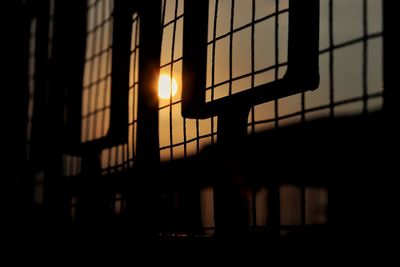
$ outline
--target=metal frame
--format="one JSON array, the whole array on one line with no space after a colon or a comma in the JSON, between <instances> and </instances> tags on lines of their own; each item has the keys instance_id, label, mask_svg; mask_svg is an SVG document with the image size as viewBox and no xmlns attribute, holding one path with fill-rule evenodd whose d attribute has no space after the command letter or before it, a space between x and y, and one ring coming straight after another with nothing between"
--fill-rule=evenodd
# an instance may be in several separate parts
<instances>
[{"instance_id":1,"label":"metal frame","mask_svg":"<svg viewBox=\"0 0 400 267\"><path fill-rule=\"evenodd\" d=\"M289 35L287 71L282 79L266 84L216 100L206 103L206 90L207 45L209 1L195 1L185 0L185 12L183 56L183 81L182 104L182 115L187 118L207 118L219 114L230 107L236 107L249 108L254 105L277 99L304 91L316 89L319 83L318 62L319 22L319 0L298 1L294 0L289 0Z\"/></svg>"}]
</instances>

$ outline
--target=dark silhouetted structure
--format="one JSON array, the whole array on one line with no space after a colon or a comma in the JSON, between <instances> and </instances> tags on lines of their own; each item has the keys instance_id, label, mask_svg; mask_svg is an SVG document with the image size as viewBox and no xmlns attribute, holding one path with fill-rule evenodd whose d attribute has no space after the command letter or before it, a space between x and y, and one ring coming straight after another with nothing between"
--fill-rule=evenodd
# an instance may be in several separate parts
<instances>
[{"instance_id":1,"label":"dark silhouetted structure","mask_svg":"<svg viewBox=\"0 0 400 267\"><path fill-rule=\"evenodd\" d=\"M81 0L71 1L43 0L14 0L13 15L15 67L10 70L15 78L12 94L13 104L12 168L7 178L16 189L8 216L17 232L40 233L55 229L71 234L98 230L121 238L132 237L148 239L244 239L268 241L307 240L329 242L333 240L376 241L389 237L396 200L391 188L396 172L397 129L396 94L390 62L398 53L388 49L389 1L360 1L357 11L360 31L354 34L338 24L340 5L334 0L305 0L271 1L263 6L260 1L126 0ZM183 93L166 100L158 99L157 80L161 72L177 79Z\"/></svg>"}]
</instances>

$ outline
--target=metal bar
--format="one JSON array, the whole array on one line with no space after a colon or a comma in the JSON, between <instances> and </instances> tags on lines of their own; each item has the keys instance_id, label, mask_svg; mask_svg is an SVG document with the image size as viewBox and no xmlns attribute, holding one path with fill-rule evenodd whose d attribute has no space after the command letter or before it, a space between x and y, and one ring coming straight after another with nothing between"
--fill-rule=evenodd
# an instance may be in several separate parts
<instances>
[{"instance_id":1,"label":"metal bar","mask_svg":"<svg viewBox=\"0 0 400 267\"><path fill-rule=\"evenodd\" d=\"M157 1L156 3L150 2L143 3L143 7L140 14L140 44L139 71L138 107L137 143L137 162L146 166L152 166L152 164L158 164L159 160L158 118L158 106L157 83L156 81L159 76L160 56L161 50L161 31L160 26L161 20L159 14L161 14L161 1Z\"/></svg>"}]
</instances>

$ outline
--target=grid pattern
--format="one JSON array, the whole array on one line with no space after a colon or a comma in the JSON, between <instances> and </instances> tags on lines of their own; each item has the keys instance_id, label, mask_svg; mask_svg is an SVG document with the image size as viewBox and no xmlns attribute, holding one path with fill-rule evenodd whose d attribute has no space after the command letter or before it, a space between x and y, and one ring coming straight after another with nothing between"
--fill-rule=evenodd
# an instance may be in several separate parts
<instances>
[{"instance_id":1,"label":"grid pattern","mask_svg":"<svg viewBox=\"0 0 400 267\"><path fill-rule=\"evenodd\" d=\"M355 0L350 4L342 0L323 0L319 2L321 7L320 36L320 69L321 83L317 90L294 95L252 107L248 122L248 132L253 133L289 124L299 123L322 117L362 114L381 109L383 100L382 45L382 0ZM270 0L249 0L243 1L221 0L211 0L209 10L208 55L206 101L210 101L282 78L286 70L287 64L288 30L288 13L290 8L288 1ZM180 93L178 88L178 93L168 101L160 100L160 136L161 158L167 160L196 153L199 149L198 142L203 146L215 141L216 125L216 118L198 121L180 118ZM183 1L167 0L164 5L164 21L161 74L165 73L176 79L179 88L181 78L182 6ZM193 128L197 134L190 134Z\"/></svg>"},{"instance_id":2,"label":"grid pattern","mask_svg":"<svg viewBox=\"0 0 400 267\"><path fill-rule=\"evenodd\" d=\"M111 85L111 69L112 47L113 4L114 0L89 0L87 10L87 41L82 100L82 124L81 141L84 142L95 140L105 136L108 130L110 121Z\"/></svg>"},{"instance_id":3,"label":"grid pattern","mask_svg":"<svg viewBox=\"0 0 400 267\"><path fill-rule=\"evenodd\" d=\"M137 112L138 90L138 79L139 71L138 67L139 63L139 35L140 19L137 13L134 13L132 19L132 34L131 45L130 66L129 89L129 118L127 130L128 130L128 143L123 145L102 150L101 161L102 173L105 174L111 173L116 171L120 171L133 166L134 160L136 153Z\"/></svg>"},{"instance_id":4,"label":"grid pattern","mask_svg":"<svg viewBox=\"0 0 400 267\"><path fill-rule=\"evenodd\" d=\"M26 155L28 161L31 156L31 147L32 127L32 123L34 107L35 82L35 65L36 59L35 61L36 41L36 20L34 17L31 21L30 28L29 48L28 83L28 100L27 129L26 136L27 140Z\"/></svg>"},{"instance_id":5,"label":"grid pattern","mask_svg":"<svg viewBox=\"0 0 400 267\"><path fill-rule=\"evenodd\" d=\"M109 126L110 114L111 70L112 36L112 22L113 0L89 0L87 8L87 40L82 99L82 118L81 141L85 142L100 138L106 135ZM62 175L68 177L79 175L81 171L81 158L77 156L67 155L62 155ZM53 28L54 4L54 0L50 4L49 48L48 51L49 58L51 57Z\"/></svg>"},{"instance_id":6,"label":"grid pattern","mask_svg":"<svg viewBox=\"0 0 400 267\"><path fill-rule=\"evenodd\" d=\"M288 21L289 1L258 1L252 0L242 1L212 0L209 7L209 19L207 64L206 97L207 102L234 94L283 77L287 68L288 32ZM270 41L276 38L279 42L274 43ZM280 54L274 54L277 50Z\"/></svg>"},{"instance_id":7,"label":"grid pattern","mask_svg":"<svg viewBox=\"0 0 400 267\"><path fill-rule=\"evenodd\" d=\"M304 122L318 118L365 114L382 109L383 95L382 0L356 0L351 2L340 0L320 0L320 84L317 90L298 94L255 106L251 110L248 120L248 133L250 134L291 124ZM285 74L287 62L288 34L288 13L290 9L288 1L270 0L249 0L245 1L225 0L211 0L209 10L208 53L206 101L210 101L279 79ZM167 100L160 100L160 147L161 159L166 161L188 156L199 152L199 143L206 145L216 141L216 118L204 120L193 120L182 118L180 107L181 100L179 89L178 93ZM326 189L291 186L281 186L278 190L279 197L281 234L285 235L292 226L322 224L326 222L326 210L328 195ZM182 20L184 19L182 0L165 0L163 11L163 37L161 65L161 75L166 74L176 79L179 88L181 77ZM270 192L267 187L248 193L249 215L248 224L259 231L265 228L268 220L267 198ZM213 192L211 188L202 190L201 197L202 223L207 234L212 234L214 230L213 207Z\"/></svg>"},{"instance_id":8,"label":"grid pattern","mask_svg":"<svg viewBox=\"0 0 400 267\"><path fill-rule=\"evenodd\" d=\"M95 139L105 136L109 125L111 81L112 25L112 0L98 1L90 2L88 6L88 24L86 57L83 96L83 106L82 119L82 140L91 141L85 137L92 136L97 132ZM103 149L101 153L101 172L104 175L123 170L133 166L134 159L136 152L137 113L139 48L139 29L140 25L138 13L134 13L132 19L132 32L130 66L129 89L129 119L127 127L128 135L128 143L110 148ZM63 155L63 176L75 176L80 174L81 168L81 158L76 156L67 155ZM104 45L92 43L97 40L102 40ZM88 105L94 111L88 113Z\"/></svg>"},{"instance_id":9,"label":"grid pattern","mask_svg":"<svg viewBox=\"0 0 400 267\"><path fill-rule=\"evenodd\" d=\"M250 134L294 123L302 123L316 118L363 114L381 109L383 99L382 0L321 0L320 43L320 70L321 82L317 91L302 93L256 106L251 109L248 121L248 133ZM286 70L287 46L288 1L270 0L210 0L207 79L207 102L281 78ZM159 136L161 161L167 161L189 156L198 153L203 146L216 142L217 118L198 120L181 118L182 39L184 18L183 9L183 0L163 0L162 23L163 32L160 73L173 78L169 80L171 88L176 81L177 93L159 101ZM109 125L110 105L112 32L112 0L91 0L88 6L88 39L84 81L82 121L82 143L105 136ZM138 72L139 30L139 17L134 13L132 20L131 63L129 94L129 140L127 144L103 150L101 157L102 174L110 174L133 166L136 140ZM280 206L280 221L283 228L293 225L320 224L326 221L325 213L327 193L324 189L289 186L281 186L279 190ZM267 187L248 193L249 213L249 225L260 228L264 227L268 222L267 199L270 192ZM211 235L214 228L212 189L208 188L201 192L202 219L204 228ZM71 176L80 173L80 158L65 155L65 176ZM124 195L115 192L114 210L118 215L124 211ZM73 221L77 200L74 196L71 200L71 217ZM33 95L34 74L30 67L30 91ZM31 45L30 66L34 64Z\"/></svg>"},{"instance_id":10,"label":"grid pattern","mask_svg":"<svg viewBox=\"0 0 400 267\"><path fill-rule=\"evenodd\" d=\"M383 100L383 87L382 14L382 0L358 0L349 2L342 0L320 0L320 7L321 13L320 18L320 87L315 91L302 93L271 102L255 106L251 111L248 122L249 123L248 132L252 133L289 124L299 123L323 117L334 117L348 115L364 114L381 109ZM275 78L279 78L280 68L280 55L282 51L279 31L274 34L279 38L273 38L278 53L275 57L275 64L273 69ZM280 5L281 1L276 1L276 5ZM275 27L276 31L280 27Z\"/></svg>"},{"instance_id":11,"label":"grid pattern","mask_svg":"<svg viewBox=\"0 0 400 267\"><path fill-rule=\"evenodd\" d=\"M181 115L182 54L183 24L184 19L183 12L183 0L163 0L162 27L163 31L161 57L160 76L165 75L172 78L170 88L174 86L175 80L178 88L176 95L172 95L167 99L160 98L159 105L159 132L160 156L162 161L166 161L185 157L199 153L202 147L208 144L216 142L216 136L217 132L216 125L216 117L204 120L185 119Z\"/></svg>"}]
</instances>

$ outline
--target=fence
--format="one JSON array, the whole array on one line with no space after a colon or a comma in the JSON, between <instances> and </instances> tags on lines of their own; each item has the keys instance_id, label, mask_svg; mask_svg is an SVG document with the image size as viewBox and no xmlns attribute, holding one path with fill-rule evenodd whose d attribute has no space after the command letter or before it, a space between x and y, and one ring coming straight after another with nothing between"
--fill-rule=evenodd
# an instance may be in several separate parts
<instances>
[{"instance_id":1,"label":"fence","mask_svg":"<svg viewBox=\"0 0 400 267\"><path fill-rule=\"evenodd\" d=\"M29 51L26 86L29 97L26 106L26 150L29 182L36 205L47 217L56 217L56 221L73 225L85 225L93 222L144 228L146 234L166 238L243 236L270 239L317 235L323 237L332 230L351 235L348 225L351 221L364 222L371 199L358 189L371 190L376 177L386 177L388 171L382 168L387 158L372 159L386 143L380 130L386 127L385 107L383 29L384 1L380 0L326 0L301 2L272 0L212 0L201 3L179 0L147 1L94 0L65 3L50 1L21 1L21 8L25 13L25 32ZM367 223L379 232L378 221ZM357 160L374 166L369 169L359 164ZM379 185L374 191L378 197L383 194ZM374 212L381 206L378 200Z\"/></svg>"}]
</instances>

